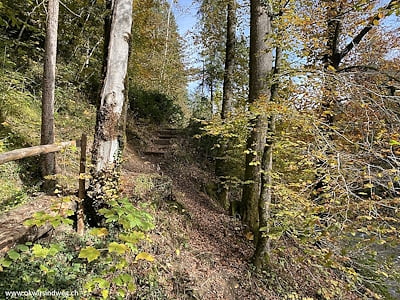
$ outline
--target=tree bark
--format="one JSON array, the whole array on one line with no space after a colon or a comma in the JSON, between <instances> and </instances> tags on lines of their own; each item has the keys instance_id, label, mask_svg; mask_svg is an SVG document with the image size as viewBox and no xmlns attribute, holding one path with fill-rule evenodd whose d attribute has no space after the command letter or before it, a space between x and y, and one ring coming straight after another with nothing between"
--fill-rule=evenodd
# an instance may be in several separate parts
<instances>
[{"instance_id":1,"label":"tree bark","mask_svg":"<svg viewBox=\"0 0 400 300\"><path fill-rule=\"evenodd\" d=\"M272 31L271 23L272 15L268 8L259 0L251 0L250 5L251 12L250 29L250 43L249 100L250 105L259 100L267 104L271 96L271 92L268 83L268 77L271 73L272 69L272 52L271 45L267 45L268 40L268 36ZM261 160L265 144L268 121L266 115L261 111L251 123L252 130L247 141L247 150L245 172L245 182L242 199L243 205L243 210L242 214L244 220L255 235L258 231L259 223L259 212L258 205L260 194L261 177L260 172Z\"/></svg>"},{"instance_id":2,"label":"tree bark","mask_svg":"<svg viewBox=\"0 0 400 300\"><path fill-rule=\"evenodd\" d=\"M46 28L45 51L45 56L43 78L42 107L41 132L41 145L53 144L55 141L54 114L55 85L56 65L57 43L58 18L59 12L59 0L49 0L48 5L48 11ZM49 153L42 156L41 161L41 172L43 177L56 174L56 168L55 153ZM44 186L45 191L54 189L55 183L55 179L45 179Z\"/></svg>"},{"instance_id":3,"label":"tree bark","mask_svg":"<svg viewBox=\"0 0 400 300\"><path fill-rule=\"evenodd\" d=\"M270 217L270 207L272 199L272 182L273 160L273 149L275 126L275 121L273 116L269 119L268 134L262 160L261 188L260 196L258 204L259 216L259 229L263 229L257 232L258 237L256 239L256 250L253 259L256 270L259 271L270 264L270 240L268 236L270 229L269 221Z\"/></svg>"},{"instance_id":4,"label":"tree bark","mask_svg":"<svg viewBox=\"0 0 400 300\"><path fill-rule=\"evenodd\" d=\"M272 177L273 165L273 148L275 140L275 118L273 114L269 119L268 130L261 166L262 170L261 177L261 190L258 204L259 214L259 228L264 230L257 232L258 237L256 238L257 244L253 259L255 266L258 271L266 267L270 264L270 240L268 236L270 232L270 208L272 200L273 191L272 187L273 183ZM277 47L275 56L274 77L275 82L271 85L271 96L270 101L272 102L276 101L277 97L279 85L275 78L279 75L282 61L282 51L280 47Z\"/></svg>"},{"instance_id":5,"label":"tree bark","mask_svg":"<svg viewBox=\"0 0 400 300\"><path fill-rule=\"evenodd\" d=\"M223 100L221 114L221 119L226 119L231 111L232 113L233 91L233 77L235 61L236 33L236 0L230 0L227 6L227 17L226 40L226 50L225 59L223 91Z\"/></svg>"},{"instance_id":6,"label":"tree bark","mask_svg":"<svg viewBox=\"0 0 400 300\"><path fill-rule=\"evenodd\" d=\"M114 0L112 3L112 12L106 68L97 116L94 141L92 153L92 162L94 166L92 172L92 177L89 196L84 203L87 218L90 225L98 225L102 218L98 212L99 209L106 206L108 200L116 195L118 191L119 170L125 138L126 91L126 81L132 20L132 0Z\"/></svg>"},{"instance_id":7,"label":"tree bark","mask_svg":"<svg viewBox=\"0 0 400 300\"><path fill-rule=\"evenodd\" d=\"M233 77L235 61L236 33L236 0L230 0L227 5L227 17L226 40L226 48L224 72L223 93L221 116L222 121L226 119L232 111L233 93ZM230 207L229 198L229 189L225 182L226 178L229 174L227 170L225 156L226 158L226 152L229 147L229 141L226 141L222 136L221 146L218 152L219 153L216 159L215 174L219 178L218 197L220 202L227 211Z\"/></svg>"}]
</instances>

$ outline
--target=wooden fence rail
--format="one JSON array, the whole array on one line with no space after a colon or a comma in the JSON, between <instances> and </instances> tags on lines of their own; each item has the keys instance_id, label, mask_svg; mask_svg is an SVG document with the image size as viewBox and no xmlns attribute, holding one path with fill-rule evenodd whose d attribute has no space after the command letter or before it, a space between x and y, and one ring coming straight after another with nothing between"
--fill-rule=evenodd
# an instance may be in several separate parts
<instances>
[{"instance_id":1,"label":"wooden fence rail","mask_svg":"<svg viewBox=\"0 0 400 300\"><path fill-rule=\"evenodd\" d=\"M76 213L77 219L77 232L82 235L84 232L84 222L83 201L85 197L86 192L85 187L85 181L84 176L86 165L86 158L87 138L85 134L82 134L81 140L64 142L46 145L42 145L19 149L3 153L0 153L0 165L8 162L39 155L48 153L57 152L65 148L72 146L81 147L80 162L80 169L78 197L81 200L77 202L77 209Z\"/></svg>"},{"instance_id":2,"label":"wooden fence rail","mask_svg":"<svg viewBox=\"0 0 400 300\"><path fill-rule=\"evenodd\" d=\"M69 141L67 142L63 142L54 144L46 145L42 145L31 147L19 149L3 153L0 153L0 165L8 162L17 160L42 154L57 152L67 147L72 146L76 146L80 144L75 141Z\"/></svg>"}]
</instances>

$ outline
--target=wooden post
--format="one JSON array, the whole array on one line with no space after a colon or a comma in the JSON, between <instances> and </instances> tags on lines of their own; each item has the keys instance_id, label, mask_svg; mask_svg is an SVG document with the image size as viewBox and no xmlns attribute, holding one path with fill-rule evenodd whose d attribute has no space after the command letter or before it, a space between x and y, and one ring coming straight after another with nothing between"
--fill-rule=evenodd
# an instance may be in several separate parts
<instances>
[{"instance_id":1,"label":"wooden post","mask_svg":"<svg viewBox=\"0 0 400 300\"><path fill-rule=\"evenodd\" d=\"M80 162L79 181L79 189L78 194L79 200L77 204L77 213L76 211L77 219L77 232L79 235L83 235L84 233L85 226L84 221L84 213L83 202L85 198L86 194L85 183L86 161L87 138L86 134L82 134L80 146L81 146Z\"/></svg>"}]
</instances>

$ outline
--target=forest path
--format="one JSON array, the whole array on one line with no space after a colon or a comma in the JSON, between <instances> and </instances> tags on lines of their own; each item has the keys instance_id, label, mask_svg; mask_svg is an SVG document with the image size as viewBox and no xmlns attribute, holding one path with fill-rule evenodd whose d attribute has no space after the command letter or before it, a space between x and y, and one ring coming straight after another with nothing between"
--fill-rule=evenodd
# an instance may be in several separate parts
<instances>
[{"instance_id":1,"label":"forest path","mask_svg":"<svg viewBox=\"0 0 400 300\"><path fill-rule=\"evenodd\" d=\"M166 176L172 179L175 207L181 207L180 211L172 215L170 211L160 212L157 225L159 233L152 237L155 244L157 262L164 266L159 270L164 273L162 277L169 278L163 287L169 290L168 295L174 299L208 299L212 300L221 299L275 299L268 290L264 289L262 283L258 284L252 274L249 261L254 250L251 242L246 239L244 229L239 221L227 215L220 206L202 191L202 185L210 180L210 175L200 168L200 162L194 162L187 158L190 151L187 139L180 130L164 128L157 131L151 142L141 155L142 163L133 162L129 157L126 162L131 170L124 175L141 170L132 170L132 166L147 166L141 171L149 173L151 169L161 175Z\"/></svg>"}]
</instances>

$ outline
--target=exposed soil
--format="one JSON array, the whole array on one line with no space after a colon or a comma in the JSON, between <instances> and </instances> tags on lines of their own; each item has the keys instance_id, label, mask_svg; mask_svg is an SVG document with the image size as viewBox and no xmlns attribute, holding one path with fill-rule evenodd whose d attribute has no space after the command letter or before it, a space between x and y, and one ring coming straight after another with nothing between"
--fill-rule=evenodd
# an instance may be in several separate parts
<instances>
[{"instance_id":1,"label":"exposed soil","mask_svg":"<svg viewBox=\"0 0 400 300\"><path fill-rule=\"evenodd\" d=\"M202 184L209 180L210 175L199 167L199 162L193 162L190 156L187 141L178 130L161 129L155 132L155 137L142 152L130 145L125 153L127 158L124 167L124 175L123 182L127 193L131 187L125 183L135 181L130 177L140 173L154 173L170 177L173 183L173 189L175 213L171 214L171 205L159 205L159 212L157 222L157 232L153 236L153 251L160 266L159 277L163 280L162 284L169 299L278 299L261 282L257 282L252 274L250 260L254 250L251 241L246 239L244 229L239 221L227 215L214 200L204 193Z\"/></svg>"}]
</instances>

